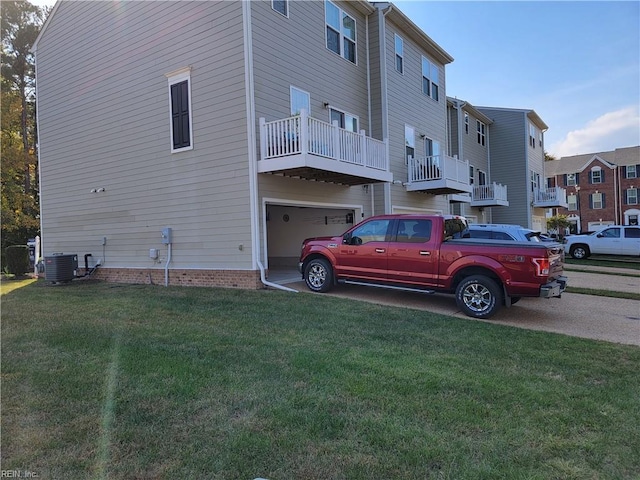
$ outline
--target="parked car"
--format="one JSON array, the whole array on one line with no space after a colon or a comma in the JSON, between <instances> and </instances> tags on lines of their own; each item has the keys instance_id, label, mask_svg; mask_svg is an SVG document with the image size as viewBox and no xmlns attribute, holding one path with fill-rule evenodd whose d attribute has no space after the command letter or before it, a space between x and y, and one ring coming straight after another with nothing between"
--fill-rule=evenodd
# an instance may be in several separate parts
<instances>
[{"instance_id":1,"label":"parked car","mask_svg":"<svg viewBox=\"0 0 640 480\"><path fill-rule=\"evenodd\" d=\"M503 224L470 224L468 228L468 237L473 238L492 239L512 241L524 241L539 242L543 241L540 232L525 228L519 225Z\"/></svg>"},{"instance_id":2,"label":"parked car","mask_svg":"<svg viewBox=\"0 0 640 480\"><path fill-rule=\"evenodd\" d=\"M566 286L567 280L563 273L564 252L562 245L538 242L490 241L477 238L466 238L467 223L463 216L416 215L383 215L371 217L338 236L306 239L302 245L299 269L308 288L316 292L327 292L337 283L344 283L431 293L440 292L454 294L459 307L466 315L477 318L488 318L504 305L511 306L522 297L536 297L547 298L560 297Z\"/></svg>"},{"instance_id":3,"label":"parked car","mask_svg":"<svg viewBox=\"0 0 640 480\"><path fill-rule=\"evenodd\" d=\"M585 259L594 254L623 255L640 256L640 226L609 226L601 229L589 235L572 235L565 238L564 248L566 253L577 259Z\"/></svg>"}]
</instances>

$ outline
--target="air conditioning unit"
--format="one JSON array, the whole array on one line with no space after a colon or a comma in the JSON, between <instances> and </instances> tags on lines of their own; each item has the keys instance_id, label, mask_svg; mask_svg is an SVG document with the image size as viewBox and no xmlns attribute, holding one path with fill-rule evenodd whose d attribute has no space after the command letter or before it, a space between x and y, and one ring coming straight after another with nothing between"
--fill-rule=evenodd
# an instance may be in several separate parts
<instances>
[{"instance_id":1,"label":"air conditioning unit","mask_svg":"<svg viewBox=\"0 0 640 480\"><path fill-rule=\"evenodd\" d=\"M77 254L53 254L55 255L45 257L45 279L54 282L68 282L73 280L76 276L78 265L78 258Z\"/></svg>"}]
</instances>

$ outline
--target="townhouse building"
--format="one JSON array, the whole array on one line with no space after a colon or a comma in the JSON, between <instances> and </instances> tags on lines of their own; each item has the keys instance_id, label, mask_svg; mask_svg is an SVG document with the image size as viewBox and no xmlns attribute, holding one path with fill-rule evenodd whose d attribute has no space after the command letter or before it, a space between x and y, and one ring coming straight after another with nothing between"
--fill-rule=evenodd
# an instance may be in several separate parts
<instances>
[{"instance_id":1,"label":"townhouse building","mask_svg":"<svg viewBox=\"0 0 640 480\"><path fill-rule=\"evenodd\" d=\"M568 206L556 209L554 213L566 215L571 223L571 233L578 233L595 230L605 225L637 225L640 214L640 146L615 149L611 151L593 153L564 157L547 163L547 183L550 188L558 186L567 190Z\"/></svg>"},{"instance_id":2,"label":"townhouse building","mask_svg":"<svg viewBox=\"0 0 640 480\"><path fill-rule=\"evenodd\" d=\"M361 1L143 2L78 2L58 0L35 43L39 137L42 243L44 256L56 253L91 254L90 262L101 264L95 275L108 280L194 285L216 285L258 288L267 281L269 267L296 264L301 241L308 236L334 234L372 214L399 212L450 213L452 196L472 193L468 161L449 153L445 66L454 59L392 4Z\"/></svg>"}]
</instances>

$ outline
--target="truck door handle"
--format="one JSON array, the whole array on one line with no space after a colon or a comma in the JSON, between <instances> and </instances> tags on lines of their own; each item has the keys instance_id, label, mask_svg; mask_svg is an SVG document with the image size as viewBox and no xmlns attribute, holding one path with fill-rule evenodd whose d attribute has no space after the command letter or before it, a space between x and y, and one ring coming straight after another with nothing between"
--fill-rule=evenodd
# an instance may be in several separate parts
<instances>
[{"instance_id":1,"label":"truck door handle","mask_svg":"<svg viewBox=\"0 0 640 480\"><path fill-rule=\"evenodd\" d=\"M430 256L431 254L431 252L427 251L420 251L420 255L426 256Z\"/></svg>"},{"instance_id":2,"label":"truck door handle","mask_svg":"<svg viewBox=\"0 0 640 480\"><path fill-rule=\"evenodd\" d=\"M377 253L385 253L385 249L380 248L376 248L375 251Z\"/></svg>"}]
</instances>

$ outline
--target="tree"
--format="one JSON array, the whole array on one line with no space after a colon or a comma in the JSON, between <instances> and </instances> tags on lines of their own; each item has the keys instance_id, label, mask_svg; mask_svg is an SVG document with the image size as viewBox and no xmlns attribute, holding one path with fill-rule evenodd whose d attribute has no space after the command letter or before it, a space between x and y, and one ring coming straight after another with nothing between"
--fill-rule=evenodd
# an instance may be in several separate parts
<instances>
[{"instance_id":1,"label":"tree","mask_svg":"<svg viewBox=\"0 0 640 480\"><path fill-rule=\"evenodd\" d=\"M47 11L25 1L3 1L0 4L2 46L1 63L1 102L2 108L1 127L2 137L1 169L2 191L1 199L2 243L2 255L6 245L25 243L28 237L34 237L39 231L39 209L37 167L37 134L35 116L35 61L30 49L38 35Z\"/></svg>"},{"instance_id":2,"label":"tree","mask_svg":"<svg viewBox=\"0 0 640 480\"><path fill-rule=\"evenodd\" d=\"M561 240L571 225L571 223L566 215L557 215L547 219L547 227L549 231L558 235L558 239Z\"/></svg>"}]
</instances>

